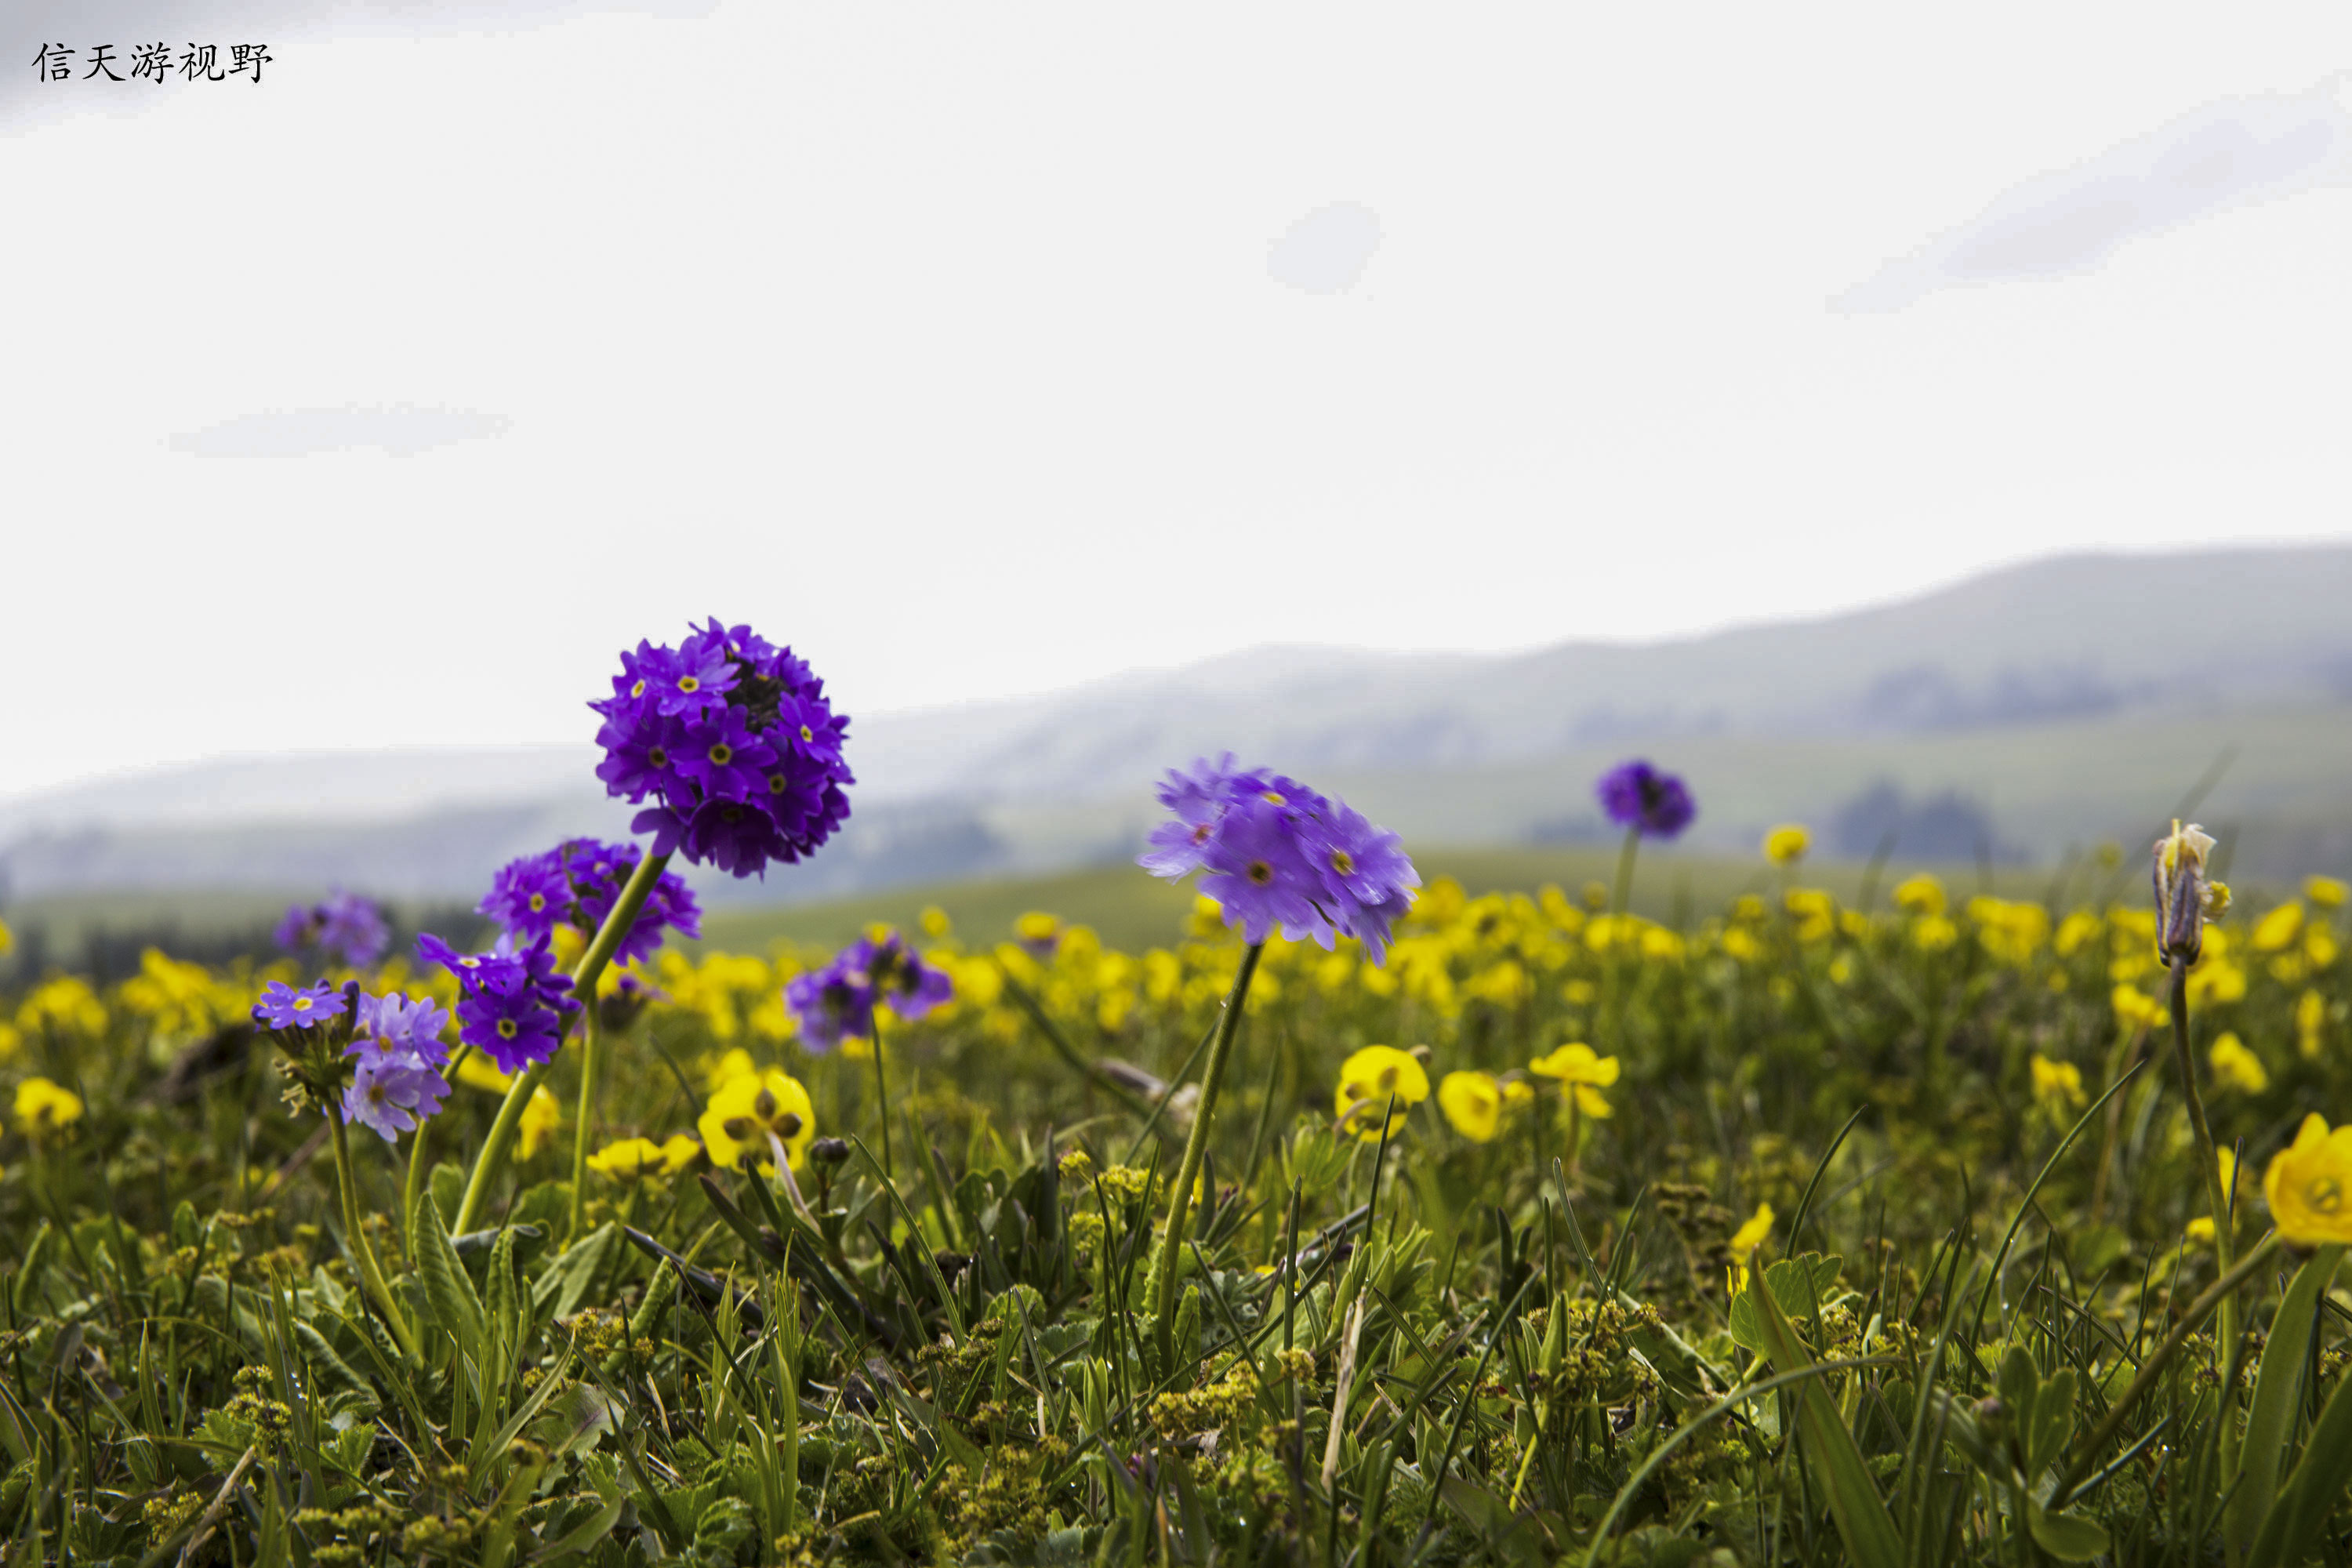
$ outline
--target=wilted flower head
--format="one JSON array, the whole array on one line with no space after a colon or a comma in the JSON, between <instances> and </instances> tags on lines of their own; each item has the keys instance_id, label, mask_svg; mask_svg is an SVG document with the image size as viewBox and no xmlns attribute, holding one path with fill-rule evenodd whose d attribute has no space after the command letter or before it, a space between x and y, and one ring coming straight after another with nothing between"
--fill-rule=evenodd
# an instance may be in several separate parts
<instances>
[{"instance_id":1,"label":"wilted flower head","mask_svg":"<svg viewBox=\"0 0 2352 1568\"><path fill-rule=\"evenodd\" d=\"M573 838L541 854L519 858L500 868L478 909L523 942L550 936L558 925L569 925L589 937L599 930L645 853L637 845L611 845L592 838ZM692 891L677 875L664 870L613 956L614 965L641 962L660 945L666 927L689 938L699 937L699 910Z\"/></svg>"},{"instance_id":2,"label":"wilted flower head","mask_svg":"<svg viewBox=\"0 0 2352 1568\"><path fill-rule=\"evenodd\" d=\"M280 948L298 952L315 946L328 959L339 959L355 968L370 966L382 955L389 941L389 930L379 907L368 899L336 889L317 905L290 905L274 935Z\"/></svg>"},{"instance_id":3,"label":"wilted flower head","mask_svg":"<svg viewBox=\"0 0 2352 1568\"><path fill-rule=\"evenodd\" d=\"M2203 925L2208 919L2218 918L2228 907L2230 895L2226 886L2208 880L2207 859L2216 841L2195 823L2184 826L2176 819L2171 834L2155 843L2152 875L2158 920L2158 947L2160 959L2168 966L2177 959L2193 965L2201 954Z\"/></svg>"},{"instance_id":4,"label":"wilted flower head","mask_svg":"<svg viewBox=\"0 0 2352 1568\"><path fill-rule=\"evenodd\" d=\"M794 862L824 843L850 814L845 788L855 781L842 756L848 719L834 713L808 664L742 626L726 627L714 618L675 648L644 642L623 655L611 697L589 703L604 720L596 738L606 755L596 770L612 795L657 803L634 818L634 830L653 833L655 853L678 853L740 877L762 872L771 861Z\"/></svg>"},{"instance_id":5,"label":"wilted flower head","mask_svg":"<svg viewBox=\"0 0 2352 1568\"><path fill-rule=\"evenodd\" d=\"M570 994L572 978L556 973L546 936L518 953L505 939L488 953L461 954L432 933L420 933L416 943L421 959L447 967L459 981L462 994L457 1012L461 1041L487 1054L503 1073L511 1074L551 1059L559 1047L568 1015L579 1009L580 1003Z\"/></svg>"},{"instance_id":6,"label":"wilted flower head","mask_svg":"<svg viewBox=\"0 0 2352 1568\"><path fill-rule=\"evenodd\" d=\"M1596 795L1606 815L1615 824L1637 830L1643 837L1670 838L1679 834L1696 817L1696 805L1681 777L1658 770L1645 760L1631 760L1604 773L1596 783Z\"/></svg>"},{"instance_id":7,"label":"wilted flower head","mask_svg":"<svg viewBox=\"0 0 2352 1568\"><path fill-rule=\"evenodd\" d=\"M802 1041L813 1051L829 1051L846 1038L866 1038L873 1036L875 1006L887 1005L897 1016L912 1021L951 999L954 986L947 973L928 964L894 931L863 938L842 952L825 967L793 977L783 992L785 1004L798 1019Z\"/></svg>"},{"instance_id":8,"label":"wilted flower head","mask_svg":"<svg viewBox=\"0 0 2352 1568\"><path fill-rule=\"evenodd\" d=\"M1277 929L1289 940L1312 938L1329 950L1339 934L1361 939L1377 963L1384 959L1391 927L1408 908L1420 879L1395 834L1376 826L1350 808L1281 774L1240 768L1230 752L1213 762L1198 760L1190 771L1171 770L1157 793L1175 819L1154 829L1139 864L1170 880L1201 868L1202 891L1219 903L1227 924L1240 926L1247 942L1263 942Z\"/></svg>"}]
</instances>

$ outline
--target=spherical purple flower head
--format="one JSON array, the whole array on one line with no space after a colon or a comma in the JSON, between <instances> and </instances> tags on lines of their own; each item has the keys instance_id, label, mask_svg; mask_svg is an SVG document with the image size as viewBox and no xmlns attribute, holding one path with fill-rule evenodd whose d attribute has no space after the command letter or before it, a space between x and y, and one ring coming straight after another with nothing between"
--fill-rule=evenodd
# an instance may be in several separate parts
<instances>
[{"instance_id":1,"label":"spherical purple flower head","mask_svg":"<svg viewBox=\"0 0 2352 1568\"><path fill-rule=\"evenodd\" d=\"M299 991L279 981L269 982L252 1012L256 1021L274 1030L320 1026L346 1013L346 1000L337 989L325 981Z\"/></svg>"},{"instance_id":2,"label":"spherical purple flower head","mask_svg":"<svg viewBox=\"0 0 2352 1568\"><path fill-rule=\"evenodd\" d=\"M1637 829L1643 837L1670 838L1679 834L1696 816L1696 805L1681 777L1654 769L1645 759L1627 762L1603 774L1596 784L1596 795L1610 819L1622 826Z\"/></svg>"},{"instance_id":3,"label":"spherical purple flower head","mask_svg":"<svg viewBox=\"0 0 2352 1568\"><path fill-rule=\"evenodd\" d=\"M887 1004L900 1017L914 1021L953 998L953 984L948 973L923 962L919 954L894 931L878 943L866 940L858 944L867 950L862 966L870 978L877 1003Z\"/></svg>"},{"instance_id":4,"label":"spherical purple flower head","mask_svg":"<svg viewBox=\"0 0 2352 1568\"><path fill-rule=\"evenodd\" d=\"M771 862L793 863L823 845L850 814L845 788L856 781L841 754L848 721L835 713L806 663L741 626L727 627L712 618L674 648L645 643L622 655L622 674L613 680L613 696L589 704L604 720L597 738L606 755L596 770L611 795L650 805L633 820L634 830L654 836L654 853L677 854L740 877L761 874Z\"/></svg>"},{"instance_id":5,"label":"spherical purple flower head","mask_svg":"<svg viewBox=\"0 0 2352 1568\"><path fill-rule=\"evenodd\" d=\"M1154 830L1140 864L1171 880L1195 868L1203 870L1202 891L1223 905L1228 924L1240 926L1247 942L1263 942L1277 930L1292 941L1311 938L1329 949L1340 934L1363 940L1377 963L1384 959L1392 923L1405 910L1420 880L1397 836L1377 827L1351 809L1285 775L1241 767L1230 754L1169 773L1158 794L1176 818Z\"/></svg>"},{"instance_id":6,"label":"spherical purple flower head","mask_svg":"<svg viewBox=\"0 0 2352 1568\"><path fill-rule=\"evenodd\" d=\"M368 900L336 888L319 905L291 905L274 933L278 945L290 952L316 946L329 958L339 958L353 967L367 967L379 960L389 942L389 930L379 907Z\"/></svg>"},{"instance_id":7,"label":"spherical purple flower head","mask_svg":"<svg viewBox=\"0 0 2352 1568\"><path fill-rule=\"evenodd\" d=\"M500 869L478 911L499 922L509 934L531 942L549 936L559 924L569 924L591 937L601 926L644 854L638 847L578 837L540 855L518 858ZM666 870L657 879L642 910L616 950L615 962L624 965L644 959L661 944L665 929L675 928L687 937L699 936L698 905L682 879Z\"/></svg>"},{"instance_id":8,"label":"spherical purple flower head","mask_svg":"<svg viewBox=\"0 0 2352 1568\"><path fill-rule=\"evenodd\" d=\"M413 1062L363 1055L342 1100L345 1121L370 1128L389 1142L436 1112L448 1093L448 1084L439 1071Z\"/></svg>"},{"instance_id":9,"label":"spherical purple flower head","mask_svg":"<svg viewBox=\"0 0 2352 1568\"><path fill-rule=\"evenodd\" d=\"M783 991L785 1005L798 1020L801 1041L808 1050L821 1054L833 1050L846 1037L871 1037L874 1031L873 1010L876 997L870 973L848 961L866 944L862 942L845 951L826 967L793 977Z\"/></svg>"},{"instance_id":10,"label":"spherical purple flower head","mask_svg":"<svg viewBox=\"0 0 2352 1568\"><path fill-rule=\"evenodd\" d=\"M431 933L420 933L416 946L422 959L448 967L460 982L462 994L457 1012L460 1041L488 1055L504 1073L549 1061L561 1043L567 1015L579 1010L580 1003L570 994L571 978L556 973L547 937L517 953L505 937L499 944L509 951L462 955Z\"/></svg>"}]
</instances>

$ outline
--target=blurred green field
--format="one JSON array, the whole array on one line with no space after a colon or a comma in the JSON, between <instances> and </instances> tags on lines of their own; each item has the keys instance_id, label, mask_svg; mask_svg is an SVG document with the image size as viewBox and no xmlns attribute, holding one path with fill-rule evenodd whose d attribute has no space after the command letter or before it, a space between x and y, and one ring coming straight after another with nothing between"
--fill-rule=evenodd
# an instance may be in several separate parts
<instances>
[{"instance_id":1,"label":"blurred green field","mask_svg":"<svg viewBox=\"0 0 2352 1568\"><path fill-rule=\"evenodd\" d=\"M1000 941L1025 911L1043 911L1094 928L1108 945L1130 952L1173 942L1195 898L1192 882L1173 887L1130 866L1109 866L1044 878L992 880L899 889L821 904L765 909L729 909L706 916L701 949L757 952L780 940L818 947L840 945L877 921L910 930L929 905L944 910L966 942ZM1474 895L1493 891L1533 891L1553 883L1576 895L1588 882L1606 882L1615 872L1614 848L1578 847L1416 850L1414 858L1425 879L1451 876ZM1719 910L1742 891L1764 891L1774 885L1774 872L1759 860L1644 850L1632 901L1636 912L1672 925ZM2060 873L2045 868L2000 867L1991 868L1931 867L1959 894L1989 889L2009 897L2041 897ZM1860 903L1869 871L1864 864L1824 863L1801 868L1800 882L1831 889L1848 903ZM1881 901L1886 886L1920 867L1898 862L1885 867L1879 878ZM2078 898L2094 885L2077 875L2070 879Z\"/></svg>"}]
</instances>

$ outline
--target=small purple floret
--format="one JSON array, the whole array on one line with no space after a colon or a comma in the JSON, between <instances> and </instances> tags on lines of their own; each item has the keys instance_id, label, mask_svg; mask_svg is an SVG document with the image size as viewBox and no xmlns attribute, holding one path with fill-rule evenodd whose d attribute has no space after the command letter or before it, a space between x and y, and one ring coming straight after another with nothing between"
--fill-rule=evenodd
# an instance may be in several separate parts
<instances>
[{"instance_id":1,"label":"small purple floret","mask_svg":"<svg viewBox=\"0 0 2352 1568\"><path fill-rule=\"evenodd\" d=\"M346 1012L346 1000L336 988L325 981L299 991L279 981L268 982L252 1012L256 1021L274 1030L320 1026Z\"/></svg>"},{"instance_id":2,"label":"small purple floret","mask_svg":"<svg viewBox=\"0 0 2352 1568\"><path fill-rule=\"evenodd\" d=\"M793 977L783 991L786 1005L798 1018L803 1044L814 1052L831 1051L845 1038L873 1037L876 1005L887 1005L901 1018L915 1020L952 999L953 984L948 973L929 964L894 931L878 942L866 937L844 950L825 967Z\"/></svg>"}]
</instances>

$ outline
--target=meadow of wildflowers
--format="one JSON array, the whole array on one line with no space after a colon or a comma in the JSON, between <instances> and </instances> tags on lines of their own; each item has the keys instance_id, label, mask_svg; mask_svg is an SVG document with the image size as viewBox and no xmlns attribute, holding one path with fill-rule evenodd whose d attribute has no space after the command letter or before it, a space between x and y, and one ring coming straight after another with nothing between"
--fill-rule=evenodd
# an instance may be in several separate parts
<instances>
[{"instance_id":1,"label":"meadow of wildflowers","mask_svg":"<svg viewBox=\"0 0 2352 1568\"><path fill-rule=\"evenodd\" d=\"M1136 877L1198 878L1193 917L1140 952L1039 911L1005 931L958 931L940 911L831 951L684 952L700 916L672 861L788 877L851 810L850 727L793 652L713 620L674 647L640 643L596 703L608 789L641 805L637 844L570 840L499 870L481 897L497 936L476 952L431 934L391 951L382 913L347 892L288 911L281 959L207 968L153 951L119 984L50 973L0 998L0 1531L10 1562L590 1564L772 1563L1935 1563L2343 1562L2352 1550L2352 1397L2347 1397L2352 1093L2344 886L2326 879L2232 900L2195 825L2055 877L2039 900L2002 900L1898 871L1849 900L1807 880L1804 828L1773 829L1748 895L1665 924L1632 912L1640 845L1688 825L1706 786L1634 762L1591 785L1626 834L1614 885L1490 895L1415 871L1408 845L1307 784L1223 756L1171 770Z\"/></svg>"}]
</instances>

